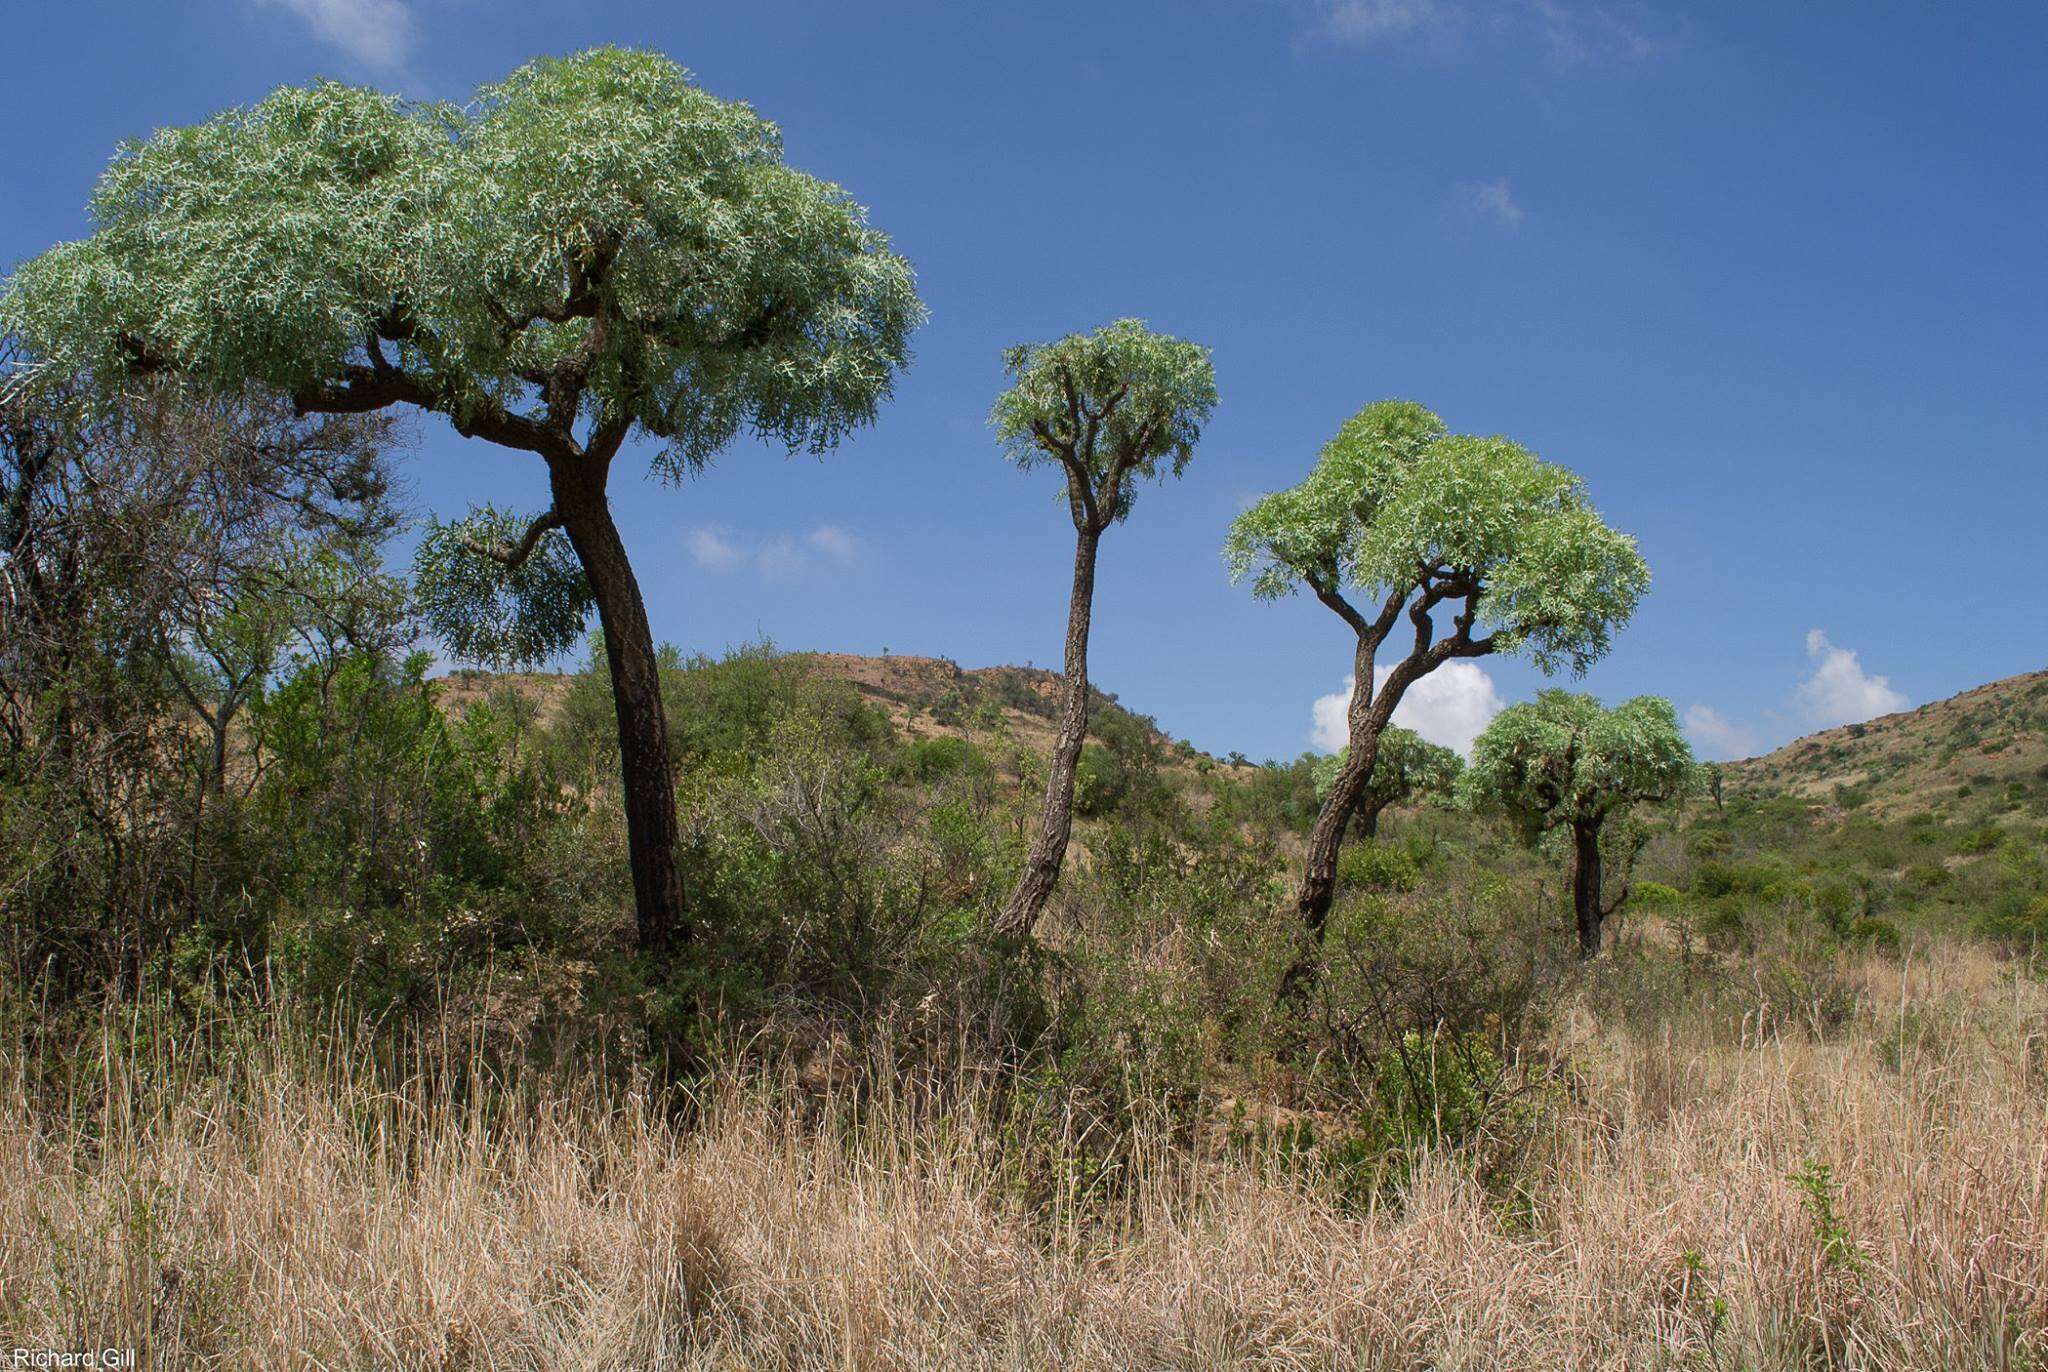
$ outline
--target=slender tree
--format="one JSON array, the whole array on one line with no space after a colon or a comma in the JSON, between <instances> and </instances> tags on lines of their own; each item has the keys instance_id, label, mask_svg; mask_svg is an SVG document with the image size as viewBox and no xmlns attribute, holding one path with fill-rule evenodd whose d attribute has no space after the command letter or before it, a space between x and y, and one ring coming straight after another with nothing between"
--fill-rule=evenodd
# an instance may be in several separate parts
<instances>
[{"instance_id":1,"label":"slender tree","mask_svg":"<svg viewBox=\"0 0 2048 1372\"><path fill-rule=\"evenodd\" d=\"M1288 972L1283 989L1295 991L1311 973L1333 898L1338 849L1376 765L1381 738L1407 689L1450 660L1504 652L1524 653L1543 671L1580 670L1606 652L1613 629L1626 622L1647 586L1648 571L1632 539L1607 527L1587 500L1578 478L1505 438L1453 435L1435 414L1413 402L1385 401L1369 405L1341 427L1303 483L1266 497L1234 521L1224 551L1234 579L1252 578L1255 595L1276 599L1304 586L1343 621L1355 639L1347 750L1314 824L1293 908L1310 942ZM1405 620L1410 637L1404 654L1382 670L1379 652Z\"/></svg>"},{"instance_id":2,"label":"slender tree","mask_svg":"<svg viewBox=\"0 0 2048 1372\"><path fill-rule=\"evenodd\" d=\"M1391 725L1382 733L1372 771L1358 799L1351 826L1361 837L1375 837L1380 814L1389 806L1415 798L1450 798L1464 762L1454 750L1429 742L1411 730ZM1349 757L1348 745L1335 754L1317 759L1314 776L1318 799L1326 799Z\"/></svg>"},{"instance_id":3,"label":"slender tree","mask_svg":"<svg viewBox=\"0 0 2048 1372\"><path fill-rule=\"evenodd\" d=\"M702 465L742 432L818 453L873 416L907 357L907 338L922 316L909 269L842 190L785 166L777 130L745 105L714 99L660 55L607 48L527 65L464 105L422 105L332 82L279 90L259 104L125 146L102 177L91 204L97 231L22 265L0 296L0 319L55 371L169 371L224 392L253 386L288 396L300 413L363 413L407 406L444 415L459 433L533 455L543 464L553 503L510 539L494 511L465 540L468 554L514 567L546 549L559 571L563 537L598 612L613 684L641 946L655 951L685 938L672 780L650 626L606 493L615 457L636 432L659 439L653 469L673 480ZM503 656L561 649L582 618L558 613L542 634L489 634L492 602L469 646ZM460 625L475 611L474 576L431 576L424 590L441 626ZM559 578L540 577L552 608L561 609Z\"/></svg>"},{"instance_id":4,"label":"slender tree","mask_svg":"<svg viewBox=\"0 0 2048 1372\"><path fill-rule=\"evenodd\" d=\"M1603 891L1601 836L1608 819L1637 803L1673 801L1691 793L1702 780L1669 700L1652 696L1633 697L1609 711L1593 696L1551 689L1496 716L1474 745L1474 758L1460 785L1471 801L1505 810L1534 838L1559 830L1570 834L1574 909L1581 956L1591 958L1600 951L1603 921L1623 905L1629 895L1627 879L1610 902Z\"/></svg>"},{"instance_id":5,"label":"slender tree","mask_svg":"<svg viewBox=\"0 0 2048 1372\"><path fill-rule=\"evenodd\" d=\"M1017 938L1029 933L1049 898L1060 870L1071 832L1076 771L1088 729L1089 703L1087 660L1098 548L1103 532L1128 516L1140 479L1158 479L1164 463L1176 477L1183 471L1217 399L1208 349L1149 330L1140 321L1124 319L1089 333L1007 350L1003 363L1014 384L995 401L990 421L1005 454L1022 469L1055 463L1064 477L1067 506L1077 535L1066 636L1062 699L1039 830L1016 886L996 922L998 933Z\"/></svg>"}]
</instances>

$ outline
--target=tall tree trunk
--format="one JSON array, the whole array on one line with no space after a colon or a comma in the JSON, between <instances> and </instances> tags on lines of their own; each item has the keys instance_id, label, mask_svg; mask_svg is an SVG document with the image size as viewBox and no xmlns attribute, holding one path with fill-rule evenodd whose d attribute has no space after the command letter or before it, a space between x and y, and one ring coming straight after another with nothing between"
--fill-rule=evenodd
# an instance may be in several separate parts
<instances>
[{"instance_id":1,"label":"tall tree trunk","mask_svg":"<svg viewBox=\"0 0 2048 1372\"><path fill-rule=\"evenodd\" d=\"M1574 848L1573 893L1580 957L1593 958L1600 951L1602 931L1602 875L1598 824L1576 821L1572 826Z\"/></svg>"},{"instance_id":2,"label":"tall tree trunk","mask_svg":"<svg viewBox=\"0 0 2048 1372\"><path fill-rule=\"evenodd\" d=\"M1303 872L1294 900L1298 922L1319 943L1334 899L1337 858L1349 823L1365 792L1376 758L1380 731L1372 726L1375 712L1370 708L1371 666L1357 680L1348 711L1349 733L1347 758L1338 773L1312 827Z\"/></svg>"},{"instance_id":3,"label":"tall tree trunk","mask_svg":"<svg viewBox=\"0 0 2048 1372\"><path fill-rule=\"evenodd\" d=\"M1077 538L1064 662L1064 689L1059 728L1051 756L1039 834L1031 846L1019 881L995 923L997 933L1018 939L1030 933L1054 889L1071 833L1076 770L1086 737L1089 709L1087 654L1100 530L1083 525Z\"/></svg>"},{"instance_id":4,"label":"tall tree trunk","mask_svg":"<svg viewBox=\"0 0 2048 1372\"><path fill-rule=\"evenodd\" d=\"M656 653L639 588L609 510L601 475L591 478L571 463L550 464L555 505L597 601L611 678L620 747L623 796L635 896L637 944L643 951L660 954L674 951L688 937L677 851L679 831Z\"/></svg>"},{"instance_id":5,"label":"tall tree trunk","mask_svg":"<svg viewBox=\"0 0 2048 1372\"><path fill-rule=\"evenodd\" d=\"M1368 658L1356 681L1348 711L1349 731L1348 752L1312 828L1303 872L1295 897L1295 918L1306 939L1282 977L1279 990L1283 1000L1300 996L1312 984L1330 910L1334 901L1337 860L1345 834L1364 793L1376 760L1380 731L1372 726L1375 713L1370 707L1371 665Z\"/></svg>"}]
</instances>

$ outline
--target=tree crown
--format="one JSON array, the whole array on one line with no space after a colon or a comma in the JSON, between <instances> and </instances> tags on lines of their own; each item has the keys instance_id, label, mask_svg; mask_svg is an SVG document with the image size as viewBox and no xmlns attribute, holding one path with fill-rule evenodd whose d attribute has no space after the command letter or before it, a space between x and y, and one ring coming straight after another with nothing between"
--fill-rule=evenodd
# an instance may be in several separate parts
<instances>
[{"instance_id":1,"label":"tree crown","mask_svg":"<svg viewBox=\"0 0 2048 1372\"><path fill-rule=\"evenodd\" d=\"M1465 764L1455 750L1430 742L1411 730L1392 725L1381 732L1372 770L1365 789L1365 800L1391 805L1411 796L1445 796L1450 794ZM1318 801L1326 796L1349 753L1348 745L1335 753L1319 758L1314 765L1313 776Z\"/></svg>"},{"instance_id":2,"label":"tree crown","mask_svg":"<svg viewBox=\"0 0 2048 1372\"><path fill-rule=\"evenodd\" d=\"M843 190L785 166L777 128L745 106L700 91L682 69L658 54L603 48L526 65L464 106L414 103L332 81L279 90L259 104L123 146L101 179L90 204L97 231L23 264L0 296L0 320L60 367L101 372L171 368L228 390L254 383L292 396L304 410L368 410L405 402L448 413L462 430L557 457L578 454L577 426L619 439L635 423L665 441L656 466L673 475L707 460L741 431L819 451L871 417L906 358L908 335L922 317L909 268Z\"/></svg>"},{"instance_id":3,"label":"tree crown","mask_svg":"<svg viewBox=\"0 0 2048 1372\"><path fill-rule=\"evenodd\" d=\"M1648 585L1648 570L1632 539L1608 526L1591 506L1577 477L1506 438L1451 434L1436 415L1414 402L1389 400L1367 406L1339 429L1304 482L1266 497L1234 521L1224 551L1233 579L1252 578L1255 595L1275 599L1305 585L1327 601L1341 602L1347 588L1387 601L1376 630L1383 635L1408 597L1421 592L1420 606L1462 601L1461 632L1469 651L1525 651L1547 672L1563 665L1579 672L1608 650L1613 629L1626 622ZM1346 614L1362 632L1375 615Z\"/></svg>"},{"instance_id":4,"label":"tree crown","mask_svg":"<svg viewBox=\"0 0 2048 1372\"><path fill-rule=\"evenodd\" d=\"M1158 479L1163 461L1177 477L1184 469L1218 398L1208 348L1148 329L1140 320L1122 319L1088 333L1075 333L1050 343L1018 345L1004 351L1004 366L1013 383L995 402L989 420L1006 455L1024 469L1054 461L1066 471L1078 521L1088 517L1098 527L1127 517L1138 479Z\"/></svg>"},{"instance_id":5,"label":"tree crown","mask_svg":"<svg viewBox=\"0 0 2048 1372\"><path fill-rule=\"evenodd\" d=\"M1669 699L1641 695L1608 709L1590 695L1551 689L1499 713L1477 740L1460 788L1469 802L1500 808L1535 832L1566 824L1599 823L1612 811L1635 802L1674 800L1690 793L1697 784L1698 771Z\"/></svg>"}]
</instances>

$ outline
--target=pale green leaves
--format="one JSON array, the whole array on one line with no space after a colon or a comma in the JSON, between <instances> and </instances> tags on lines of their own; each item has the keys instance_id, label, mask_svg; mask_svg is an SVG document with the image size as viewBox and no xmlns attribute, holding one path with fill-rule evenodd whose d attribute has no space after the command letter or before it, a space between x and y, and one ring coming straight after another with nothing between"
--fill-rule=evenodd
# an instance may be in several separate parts
<instances>
[{"instance_id":1,"label":"pale green leaves","mask_svg":"<svg viewBox=\"0 0 2048 1372\"><path fill-rule=\"evenodd\" d=\"M1025 469L1050 460L1062 464L1096 493L1106 522L1127 516L1138 479L1158 479L1162 462L1178 477L1185 467L1217 401L1213 369L1207 348L1148 329L1140 320L1122 319L1088 333L1073 334L1050 343L1013 346L1004 353L1004 367L1014 384L995 401L989 421L1005 454Z\"/></svg>"},{"instance_id":2,"label":"pale green leaves","mask_svg":"<svg viewBox=\"0 0 2048 1372\"><path fill-rule=\"evenodd\" d=\"M1698 786L1698 772L1669 700L1652 696L1638 696L1608 710L1593 696L1549 689L1532 701L1513 705L1496 717L1475 743L1472 762L1459 782L1461 795L1470 803L1501 808L1534 832L1565 824L1598 823L1611 811L1635 802L1674 800L1689 794Z\"/></svg>"},{"instance_id":3,"label":"pale green leaves","mask_svg":"<svg viewBox=\"0 0 2048 1372\"><path fill-rule=\"evenodd\" d=\"M1413 797L1449 798L1465 765L1462 758L1451 749L1429 742L1411 730L1392 725L1380 733L1371 774L1366 784L1364 799L1382 806ZM1348 745L1335 753L1316 759L1312 775L1318 801L1325 799L1349 753Z\"/></svg>"},{"instance_id":4,"label":"pale green leaves","mask_svg":"<svg viewBox=\"0 0 2048 1372\"><path fill-rule=\"evenodd\" d=\"M121 149L95 188L90 209L99 230L89 239L59 246L24 265L8 283L0 312L39 355L78 370L114 375L139 360L179 369L229 391L252 381L285 392L321 380L362 336L408 272L427 192L416 171L446 140L437 111L412 109L378 93L324 82L281 90L253 109L230 110L194 127L169 129Z\"/></svg>"},{"instance_id":5,"label":"pale green leaves","mask_svg":"<svg viewBox=\"0 0 2048 1372\"><path fill-rule=\"evenodd\" d=\"M331 82L280 90L261 103L125 148L103 177L91 205L98 232L24 264L0 299L0 320L43 356L104 373L142 364L173 367L225 388L254 382L295 395L387 362L424 383L433 407L457 417L538 396L555 366L574 355L586 370L577 420L630 419L668 442L658 464L671 473L705 461L741 431L817 451L871 418L907 357L909 334L922 319L910 269L841 189L783 166L778 132L744 105L712 98L662 56L609 48L529 64L464 107L422 106Z\"/></svg>"},{"instance_id":6,"label":"pale green leaves","mask_svg":"<svg viewBox=\"0 0 2048 1372\"><path fill-rule=\"evenodd\" d=\"M567 649L580 637L593 604L592 593L568 538L557 529L541 533L522 557L513 557L532 521L486 504L454 524L431 520L413 559L414 582L422 619L458 658L499 669L535 665Z\"/></svg>"},{"instance_id":7,"label":"pale green leaves","mask_svg":"<svg viewBox=\"0 0 2048 1372\"><path fill-rule=\"evenodd\" d=\"M1430 581L1476 586L1474 636L1492 634L1496 651L1526 651L1546 672L1564 665L1579 671L1607 650L1613 628L1626 622L1648 585L1648 571L1631 539L1607 527L1589 503L1577 478L1507 439L1450 434L1435 415L1413 402L1387 401L1368 406L1342 428L1303 483L1266 497L1234 521L1224 550L1233 579L1252 578L1255 595L1273 599L1306 584L1332 592L1359 589L1376 599L1400 600Z\"/></svg>"}]
</instances>

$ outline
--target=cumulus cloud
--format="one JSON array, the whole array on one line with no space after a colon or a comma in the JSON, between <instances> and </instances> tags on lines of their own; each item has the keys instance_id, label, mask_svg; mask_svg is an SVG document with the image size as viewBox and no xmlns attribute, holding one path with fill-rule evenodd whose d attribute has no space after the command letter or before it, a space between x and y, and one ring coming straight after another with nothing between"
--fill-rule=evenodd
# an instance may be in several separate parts
<instances>
[{"instance_id":1,"label":"cumulus cloud","mask_svg":"<svg viewBox=\"0 0 2048 1372\"><path fill-rule=\"evenodd\" d=\"M860 544L853 534L839 525L821 524L802 536L781 534L751 540L717 527L703 527L687 531L684 544L698 566L718 573L746 569L770 578L785 579L796 577L821 564L850 565L859 558Z\"/></svg>"},{"instance_id":2,"label":"cumulus cloud","mask_svg":"<svg viewBox=\"0 0 2048 1372\"><path fill-rule=\"evenodd\" d=\"M1886 677L1865 672L1855 651L1834 645L1823 630L1811 629L1806 638L1807 653L1816 665L1812 675L1798 684L1798 700L1811 721L1822 728L1865 721L1877 716L1905 709L1910 703L1905 695L1891 687Z\"/></svg>"},{"instance_id":3,"label":"cumulus cloud","mask_svg":"<svg viewBox=\"0 0 2048 1372\"><path fill-rule=\"evenodd\" d=\"M1727 759L1753 756L1763 751L1761 738L1755 729L1730 720L1712 707L1702 704L1688 706L1683 719L1684 730L1701 754L1718 759Z\"/></svg>"},{"instance_id":4,"label":"cumulus cloud","mask_svg":"<svg viewBox=\"0 0 2048 1372\"><path fill-rule=\"evenodd\" d=\"M1472 743L1505 704L1488 674L1474 662L1450 661L1409 687L1392 717L1392 723L1411 730L1430 741L1469 755ZM1310 736L1314 747L1333 752L1347 742L1346 712L1356 677L1348 678L1343 690L1317 698L1313 704ZM1376 689L1383 686L1392 668L1382 667L1375 670Z\"/></svg>"},{"instance_id":5,"label":"cumulus cloud","mask_svg":"<svg viewBox=\"0 0 2048 1372\"><path fill-rule=\"evenodd\" d=\"M1469 205L1474 214L1504 231L1511 233L1519 228L1526 213L1515 199L1509 184L1505 179L1496 179L1473 186L1469 193Z\"/></svg>"},{"instance_id":6,"label":"cumulus cloud","mask_svg":"<svg viewBox=\"0 0 2048 1372\"><path fill-rule=\"evenodd\" d=\"M267 4L289 10L305 22L319 38L365 66L389 73L402 69L410 58L415 36L415 19L405 0L261 0Z\"/></svg>"}]
</instances>

